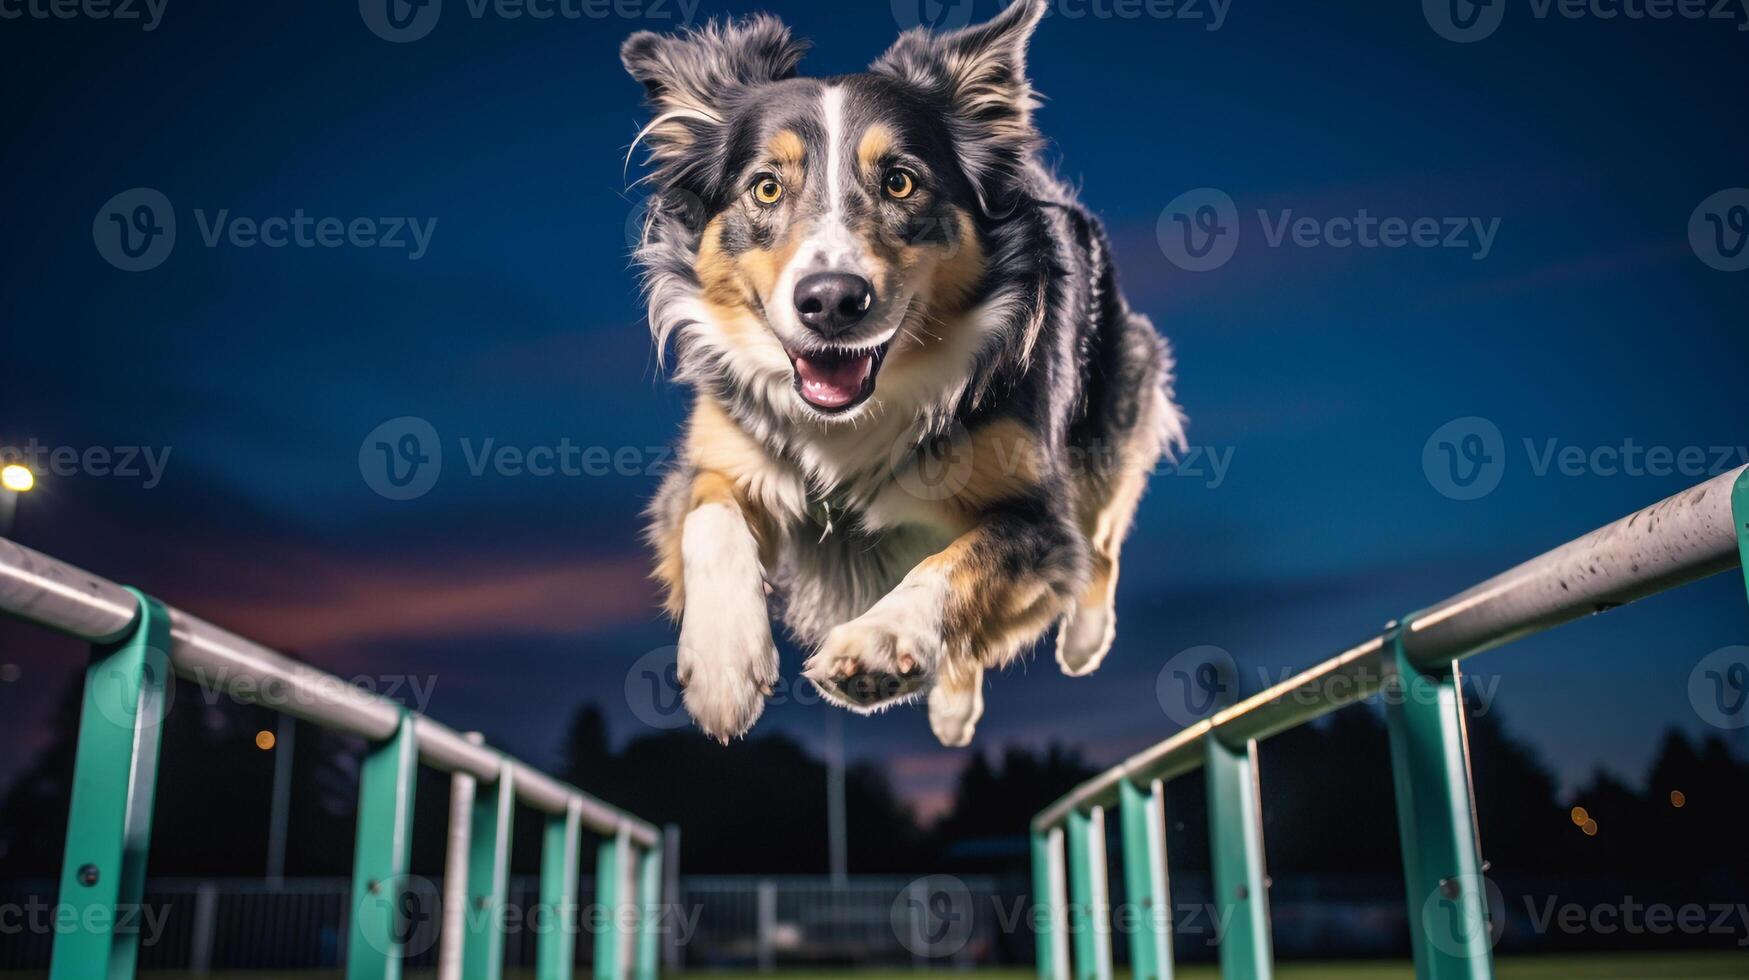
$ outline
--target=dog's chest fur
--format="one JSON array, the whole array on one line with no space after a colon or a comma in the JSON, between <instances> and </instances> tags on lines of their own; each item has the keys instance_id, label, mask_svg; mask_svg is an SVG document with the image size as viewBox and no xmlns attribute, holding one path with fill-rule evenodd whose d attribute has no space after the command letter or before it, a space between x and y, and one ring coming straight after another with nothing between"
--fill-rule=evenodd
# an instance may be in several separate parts
<instances>
[{"instance_id":1,"label":"dog's chest fur","mask_svg":"<svg viewBox=\"0 0 1749 980\"><path fill-rule=\"evenodd\" d=\"M772 473L762 484L762 504L781 525L768 572L782 619L801 643L816 645L832 627L856 618L887 593L922 559L944 548L964 528L932 498L927 485L916 476L914 422L905 420L908 413L883 413L857 429L841 427L792 441L784 454L795 461L787 464L767 455Z\"/></svg>"}]
</instances>

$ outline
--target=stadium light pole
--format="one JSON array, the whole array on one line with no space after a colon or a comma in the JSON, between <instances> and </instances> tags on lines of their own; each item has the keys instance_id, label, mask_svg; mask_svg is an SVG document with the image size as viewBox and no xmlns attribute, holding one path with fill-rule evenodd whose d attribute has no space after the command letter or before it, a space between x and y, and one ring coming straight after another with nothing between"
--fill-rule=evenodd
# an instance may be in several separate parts
<instances>
[{"instance_id":1,"label":"stadium light pole","mask_svg":"<svg viewBox=\"0 0 1749 980\"><path fill-rule=\"evenodd\" d=\"M0 536L13 537L18 502L21 496L35 488L35 475L30 468L22 464L12 463L0 468Z\"/></svg>"}]
</instances>

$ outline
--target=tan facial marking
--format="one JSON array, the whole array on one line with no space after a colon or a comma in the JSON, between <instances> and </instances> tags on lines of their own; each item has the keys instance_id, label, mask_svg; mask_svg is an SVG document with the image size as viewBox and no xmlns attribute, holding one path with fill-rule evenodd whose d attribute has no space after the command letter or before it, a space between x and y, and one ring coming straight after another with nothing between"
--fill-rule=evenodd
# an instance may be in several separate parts
<instances>
[{"instance_id":1,"label":"tan facial marking","mask_svg":"<svg viewBox=\"0 0 1749 980\"><path fill-rule=\"evenodd\" d=\"M959 208L953 208L953 215L958 227L958 238L955 251L939 263L932 278L926 299L932 311L939 316L951 315L963 311L973 292L984 276L986 264L976 227L971 215Z\"/></svg>"},{"instance_id":2,"label":"tan facial marking","mask_svg":"<svg viewBox=\"0 0 1749 980\"><path fill-rule=\"evenodd\" d=\"M790 129L777 131L768 145L768 152L771 158L781 166L800 168L806 157L805 145L800 136Z\"/></svg>"},{"instance_id":3,"label":"tan facial marking","mask_svg":"<svg viewBox=\"0 0 1749 980\"><path fill-rule=\"evenodd\" d=\"M725 216L718 216L708 224L702 236L694 268L700 282L702 296L707 303L725 313L725 322L740 319L736 314L749 313L770 302L780 276L806 236L806 222L796 221L785 228L783 236L769 249L751 249L738 255L730 255L720 245Z\"/></svg>"},{"instance_id":4,"label":"tan facial marking","mask_svg":"<svg viewBox=\"0 0 1749 980\"><path fill-rule=\"evenodd\" d=\"M867 174L873 173L893 149L896 143L893 133L884 124L876 123L866 130L859 143L857 157L861 171Z\"/></svg>"}]
</instances>

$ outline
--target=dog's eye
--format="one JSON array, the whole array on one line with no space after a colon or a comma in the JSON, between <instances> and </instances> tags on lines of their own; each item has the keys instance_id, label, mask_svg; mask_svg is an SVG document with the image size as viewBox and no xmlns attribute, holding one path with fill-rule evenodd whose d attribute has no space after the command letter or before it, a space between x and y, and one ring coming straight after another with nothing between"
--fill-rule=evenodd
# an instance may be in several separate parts
<instances>
[{"instance_id":1,"label":"dog's eye","mask_svg":"<svg viewBox=\"0 0 1749 980\"><path fill-rule=\"evenodd\" d=\"M782 198L784 189L781 183L773 177L765 176L756 180L752 187L752 193L755 200L760 204L766 206L774 205Z\"/></svg>"},{"instance_id":2,"label":"dog's eye","mask_svg":"<svg viewBox=\"0 0 1749 980\"><path fill-rule=\"evenodd\" d=\"M887 171L883 179L883 186L886 194L892 199L901 200L909 197L914 193L916 186L916 180L910 172L902 168L894 168Z\"/></svg>"}]
</instances>

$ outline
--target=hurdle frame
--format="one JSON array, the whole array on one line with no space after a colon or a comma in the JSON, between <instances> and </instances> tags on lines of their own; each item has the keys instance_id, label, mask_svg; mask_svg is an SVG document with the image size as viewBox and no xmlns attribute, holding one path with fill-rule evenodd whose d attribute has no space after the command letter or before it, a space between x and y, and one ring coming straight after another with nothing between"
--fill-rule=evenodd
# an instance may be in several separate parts
<instances>
[{"instance_id":1,"label":"hurdle frame","mask_svg":"<svg viewBox=\"0 0 1749 980\"><path fill-rule=\"evenodd\" d=\"M1256 743L1376 694L1387 683L1403 684L1417 693L1385 706L1417 980L1491 980L1494 939L1475 813L1459 661L1513 641L1741 566L1749 589L1749 466L1740 466L1553 549L1423 610L1389 622L1378 635L1192 725L1085 782L1037 814L1031 823L1040 980L1102 980L1112 974L1108 925L1097 906L1078 910L1059 882L1081 880L1104 861L1104 841L1075 831L1092 816L1119 804L1130 897L1166 901L1164 783L1202 770L1207 781L1216 914L1229 923L1218 949L1224 980L1268 980L1273 976L1259 791L1255 763ZM1143 926L1130 940L1135 980L1172 980L1170 915L1141 915ZM1450 935L1432 936L1430 909L1454 927Z\"/></svg>"},{"instance_id":2,"label":"hurdle frame","mask_svg":"<svg viewBox=\"0 0 1749 980\"><path fill-rule=\"evenodd\" d=\"M597 869L598 899L608 911L596 933L596 980L654 980L659 974L663 835L656 827L423 714L89 572L0 537L0 612L89 644L66 846L57 902L83 927L56 934L51 957L50 980L127 980L135 975L138 935L117 925L128 908L138 909L144 885L161 726L171 699L172 674L245 703L368 740L360 778L360 802L345 964L347 980L400 980L406 935L395 918L409 875L417 770L421 765L451 774L457 801L451 808L451 844L445 871L447 899L466 895L465 909L445 909L439 980L496 980L503 972L505 883L516 803L545 815L540 910L564 924L541 933L537 953L537 980L572 980L577 918L577 866L584 829L607 841Z\"/></svg>"}]
</instances>

